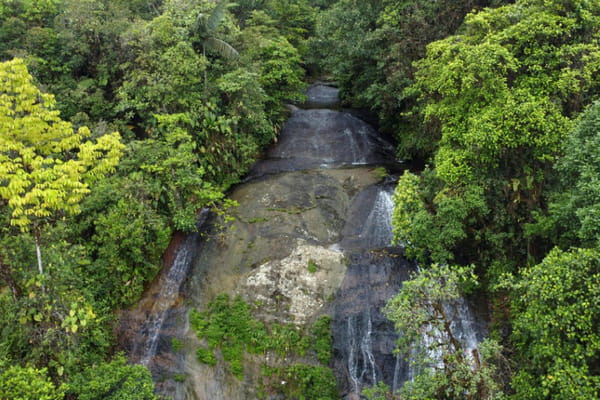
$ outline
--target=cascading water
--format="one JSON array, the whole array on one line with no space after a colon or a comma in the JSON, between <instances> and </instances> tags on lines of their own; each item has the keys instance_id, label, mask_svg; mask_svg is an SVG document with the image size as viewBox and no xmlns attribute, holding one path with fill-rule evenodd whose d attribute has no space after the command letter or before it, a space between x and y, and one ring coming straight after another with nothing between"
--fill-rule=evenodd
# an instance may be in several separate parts
<instances>
[{"instance_id":1,"label":"cascading water","mask_svg":"<svg viewBox=\"0 0 600 400\"><path fill-rule=\"evenodd\" d=\"M350 207L350 212L356 217L347 221L343 231L343 238L339 245L349 256L349 266L343 283L334 300L334 321L333 325L334 347L336 358L334 366L343 393L350 398L359 395L364 387L374 385L381 380L392 387L406 379L407 363L394 354L395 342L398 337L392 324L383 314L381 310L389 299L398 292L402 282L415 267L401 256L401 249L390 247L392 236L391 216L393 211L392 186L379 184L369 188L356 196L355 201Z\"/></svg>"},{"instance_id":2,"label":"cascading water","mask_svg":"<svg viewBox=\"0 0 600 400\"><path fill-rule=\"evenodd\" d=\"M231 198L239 203L232 226L225 230L207 224L202 242L193 234L182 243L171 267L158 282L158 289L147 294L144 301L152 306L138 307L138 333L129 349L130 359L148 365L160 381L160 393L178 400L254 400L259 397L262 363L274 363L269 357L249 359L242 381L228 373L226 363L220 361L214 366L197 363L195 350L203 344L189 328L187 310L191 307L202 309L217 295L224 292L242 297L248 304L258 305L254 315L267 323L293 324L304 330L322 313L331 314L334 356L330 365L337 378L340 392L345 398L356 398L364 387L382 381L396 389L411 376L409 363L394 353L397 332L381 310L416 266L402 257L402 248L391 247L392 232L393 184L380 182L374 167L384 166L399 170L393 147L368 124L349 113L337 110L337 89L324 85L315 85L308 89L307 110L294 107L274 147L254 166L244 182L232 191ZM479 327L458 315L455 325L467 343L477 340L469 332ZM178 351L169 344L173 337L183 342ZM305 361L286 356L285 362ZM275 393L266 400L280 399L272 387ZM313 272L306 266L312 263ZM466 308L457 314L469 312Z\"/></svg>"},{"instance_id":3,"label":"cascading water","mask_svg":"<svg viewBox=\"0 0 600 400\"><path fill-rule=\"evenodd\" d=\"M375 130L365 122L348 113L325 109L302 109L294 108L279 137L277 145L268 152L265 159L252 168L246 181L269 174L321 168L342 168L348 166L375 165L387 164L394 165L395 153L394 147L388 142L379 136Z\"/></svg>"},{"instance_id":4,"label":"cascading water","mask_svg":"<svg viewBox=\"0 0 600 400\"><path fill-rule=\"evenodd\" d=\"M180 298L180 289L187 276L194 256L196 252L199 235L209 215L209 209L203 209L200 213L196 224L198 231L187 236L177 249L176 255L170 267L164 275L159 278L158 291L154 296L152 307L149 313L149 317L142 325L139 332L139 338L135 341L133 349L130 353L130 359L136 360L142 364L151 367L157 351L165 322L176 303Z\"/></svg>"},{"instance_id":5,"label":"cascading water","mask_svg":"<svg viewBox=\"0 0 600 400\"><path fill-rule=\"evenodd\" d=\"M190 264L193 248L192 243L194 238L193 236L185 241L179 250L172 266L166 276L163 283L157 300L152 308L151 317L142 328L142 333L146 338L139 348L134 350L134 354L139 354L141 364L148 366L152 360L156 353L159 337L168 312L179 295L179 290L181 283L186 276Z\"/></svg>"},{"instance_id":6,"label":"cascading water","mask_svg":"<svg viewBox=\"0 0 600 400\"><path fill-rule=\"evenodd\" d=\"M390 246L393 236L391 217L394 205L392 195L389 191L383 189L378 192L370 212L366 220L363 228L359 236L366 244L367 248L375 249Z\"/></svg>"},{"instance_id":7,"label":"cascading water","mask_svg":"<svg viewBox=\"0 0 600 400\"><path fill-rule=\"evenodd\" d=\"M407 279L409 272L413 269L410 263L403 259L396 249L388 248L385 254L355 251L350 258L350 263L343 282L334 300L332 334L333 332L335 358L333 366L339 381L342 393L348 396L359 395L364 387L374 385L381 380L392 387L395 381L404 381L407 368L405 360L401 360L394 354L395 344L398 337L393 325L381 312L388 299L397 293L403 280Z\"/></svg>"}]
</instances>

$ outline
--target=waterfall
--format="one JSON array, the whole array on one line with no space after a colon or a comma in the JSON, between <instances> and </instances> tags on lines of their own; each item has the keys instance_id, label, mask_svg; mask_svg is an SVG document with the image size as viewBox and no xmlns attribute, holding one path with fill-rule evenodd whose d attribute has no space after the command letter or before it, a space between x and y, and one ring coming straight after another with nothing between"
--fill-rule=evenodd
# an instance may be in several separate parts
<instances>
[{"instance_id":1,"label":"waterfall","mask_svg":"<svg viewBox=\"0 0 600 400\"><path fill-rule=\"evenodd\" d=\"M358 360L356 354L356 340L357 334L356 329L355 322L354 318L350 317L347 321L347 332L349 340L348 344L349 346L347 365L349 376L352 382L354 390L358 393L360 389L359 385L358 364Z\"/></svg>"},{"instance_id":2,"label":"waterfall","mask_svg":"<svg viewBox=\"0 0 600 400\"><path fill-rule=\"evenodd\" d=\"M160 290L157 301L154 304L152 310L152 316L144 325L142 329L147 333L147 339L141 350L141 359L140 363L147 366L155 355L161 330L168 312L175 302L179 295L179 289L183 280L186 276L190 263L193 249L192 244L196 239L195 235L190 235L181 246L177 253L172 266L166 276Z\"/></svg>"},{"instance_id":3,"label":"waterfall","mask_svg":"<svg viewBox=\"0 0 600 400\"><path fill-rule=\"evenodd\" d=\"M400 354L396 354L396 362L394 370L393 381L391 387L391 389L393 393L397 391L400 386L402 382L399 380L403 377L401 375L403 371L403 362L402 358Z\"/></svg>"},{"instance_id":4,"label":"waterfall","mask_svg":"<svg viewBox=\"0 0 600 400\"><path fill-rule=\"evenodd\" d=\"M347 380L343 390L350 396L359 395L364 387L374 385L381 381L395 391L406 382L414 379L424 366L416 366L414 362L419 351L426 349L427 364L432 367L442 368L442 352L434 344L443 340L441 332L437 332L432 328L424 330L420 342L415 344L410 354L394 354L394 347L399 334L381 312L388 300L400 290L402 283L415 268L394 251L401 253L400 249L389 247L393 236L391 220L393 209L392 189L384 185L376 185L357 197L351 211L357 218L347 221L341 246L347 254L353 254L347 274L348 282L338 294L336 302L341 305L337 308L334 329L334 346L342 362L336 363L336 368L344 368L346 373L340 374L340 381ZM464 299L458 299L452 307L448 306L447 313L451 318L451 329L455 338L462 343L466 357L472 357L472 352L481 340L481 327Z\"/></svg>"},{"instance_id":5,"label":"waterfall","mask_svg":"<svg viewBox=\"0 0 600 400\"><path fill-rule=\"evenodd\" d=\"M363 374L368 375L372 382L377 382L377 377L375 359L373 354L372 341L372 321L370 313L370 309L367 309L366 321L367 323L365 331L361 341L361 345L360 346L364 362L363 369Z\"/></svg>"},{"instance_id":6,"label":"waterfall","mask_svg":"<svg viewBox=\"0 0 600 400\"><path fill-rule=\"evenodd\" d=\"M233 187L229 197L239 204L234 213L236 217L225 230L204 226L205 241L196 234L188 235L178 248L173 262L147 291L138 308L121 325L133 340L127 348L131 360L149 366L156 380L158 393L182 400L255 400L265 380L260 371L262 364L279 367L300 361L293 355L280 360L258 355L244 359L244 380L234 378L220 359L215 366L197 363L195 351L200 344L194 332L189 330L188 307L202 310L218 292L239 295L249 304L256 305L256 317L267 323L293 323L307 330L307 323L324 313L332 315L333 355L330 366L336 376L341 394L347 399L357 399L363 388L382 382L396 390L417 373L403 356L395 352L398 333L381 310L417 267L404 257L402 248L391 246L392 235L393 188L380 180L373 168L381 165L392 171L400 170L394 147L366 122L340 109L337 103L337 89L314 84L307 92L311 105L293 109L279 136L278 141L251 170L242 183ZM451 327L469 350L477 345L477 326L465 301L458 308ZM282 399L277 380L268 388ZM178 350L169 345L170 337L182 340ZM208 212L203 210L197 224L202 227ZM315 271L309 271L310 260L320 267ZM309 352L304 361L313 363Z\"/></svg>"},{"instance_id":7,"label":"waterfall","mask_svg":"<svg viewBox=\"0 0 600 400\"><path fill-rule=\"evenodd\" d=\"M462 298L459 298L457 306L457 313L452 323L451 328L463 345L468 356L472 356L472 350L476 349L481 340L478 336L479 329L477 328L476 319L471 309L466 301Z\"/></svg>"},{"instance_id":8,"label":"waterfall","mask_svg":"<svg viewBox=\"0 0 600 400\"><path fill-rule=\"evenodd\" d=\"M370 212L368 215L363 228L358 236L366 242L368 248L377 248L386 247L390 245L393 235L391 219L394 205L391 193L383 189L378 192Z\"/></svg>"},{"instance_id":9,"label":"waterfall","mask_svg":"<svg viewBox=\"0 0 600 400\"><path fill-rule=\"evenodd\" d=\"M390 247L387 254L372 253L370 250L353 252L349 258L349 264L344 281L333 303L334 307L332 331L334 339L333 344L335 357L333 368L337 373L343 393L350 394L360 394L364 387L374 385L381 380L391 386L396 382L400 384L405 381L405 362L394 353L395 343L398 337L393 325L381 311L388 299L397 293L403 280L407 279L412 266Z\"/></svg>"},{"instance_id":10,"label":"waterfall","mask_svg":"<svg viewBox=\"0 0 600 400\"><path fill-rule=\"evenodd\" d=\"M132 355L139 357L141 364L149 366L156 355L161 333L166 319L169 313L179 298L181 285L187 276L196 248L200 229L208 217L209 209L205 208L200 213L197 223L198 232L188 235L178 249L173 262L166 275L160 278L159 291L154 302L148 319L142 326L140 332L144 339L137 342Z\"/></svg>"},{"instance_id":11,"label":"waterfall","mask_svg":"<svg viewBox=\"0 0 600 400\"><path fill-rule=\"evenodd\" d=\"M367 308L362 315L355 316L348 318L347 323L348 352L347 365L349 377L352 382L353 389L357 394L367 384L375 384L378 380L378 368L376 359L373 348L373 323L370 310Z\"/></svg>"}]
</instances>

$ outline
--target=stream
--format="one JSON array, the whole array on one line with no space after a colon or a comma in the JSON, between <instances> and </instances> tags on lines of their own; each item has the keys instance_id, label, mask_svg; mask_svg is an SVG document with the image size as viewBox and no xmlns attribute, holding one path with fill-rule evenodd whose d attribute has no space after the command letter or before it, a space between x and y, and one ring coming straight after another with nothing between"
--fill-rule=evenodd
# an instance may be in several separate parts
<instances>
[{"instance_id":1,"label":"stream","mask_svg":"<svg viewBox=\"0 0 600 400\"><path fill-rule=\"evenodd\" d=\"M188 313L191 308L201 310L220 293L239 295L249 304L261 304L253 314L262 321L308 326L324 313L332 316L333 358L329 365L336 376L341 399L359 399L362 388L382 381L394 389L414 375L409 362L396 356L394 349L398 334L380 310L416 268L415 264L403 258L401 248L391 246L394 178L381 175L381 167L398 173L404 167L395 158L394 146L367 123L350 113L339 109L336 88L323 84L314 84L307 91L308 101L300 108L294 107L275 144L229 196L240 204L232 212L233 222L223 223L219 217L203 210L198 221L198 232L181 239L171 263L148 289L137 307L122 314L119 336L130 360L148 366L153 374L159 393L177 400L253 400L260 397L260 365L266 361L257 356L248 357L242 380L232 376L220 362L213 366L197 363L194 352L201 343L189 329ZM482 337L484 329L466 305L456 325L464 342L474 346ZM316 272L305 267L312 262L320 267ZM266 399L281 399L275 395Z\"/></svg>"}]
</instances>

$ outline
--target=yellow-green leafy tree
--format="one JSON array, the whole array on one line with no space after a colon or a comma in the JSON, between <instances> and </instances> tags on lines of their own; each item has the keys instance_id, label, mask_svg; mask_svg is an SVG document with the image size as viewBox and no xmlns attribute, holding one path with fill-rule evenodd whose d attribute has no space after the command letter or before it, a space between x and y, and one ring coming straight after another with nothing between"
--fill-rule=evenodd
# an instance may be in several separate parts
<instances>
[{"instance_id":1,"label":"yellow-green leafy tree","mask_svg":"<svg viewBox=\"0 0 600 400\"><path fill-rule=\"evenodd\" d=\"M43 274L40 240L43 227L54 219L80 213L80 202L90 190L90 185L112 171L119 161L123 149L118 132L100 136L95 142L90 140L91 132L86 126L75 131L71 123L60 119L53 95L43 93L34 83L23 60L15 59L0 64L0 206L11 208L11 225L19 227L23 232L31 232L35 238L39 273Z\"/></svg>"}]
</instances>

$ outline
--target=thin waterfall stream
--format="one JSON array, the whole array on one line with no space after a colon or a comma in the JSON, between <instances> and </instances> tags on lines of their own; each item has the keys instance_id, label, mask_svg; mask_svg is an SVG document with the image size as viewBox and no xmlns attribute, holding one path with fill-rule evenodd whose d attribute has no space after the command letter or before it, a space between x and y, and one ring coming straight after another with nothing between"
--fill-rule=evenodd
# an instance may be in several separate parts
<instances>
[{"instance_id":1,"label":"thin waterfall stream","mask_svg":"<svg viewBox=\"0 0 600 400\"><path fill-rule=\"evenodd\" d=\"M196 245L203 225L206 221L210 210L206 208L200 212L197 223L198 232L188 235L178 248L172 264L165 275L161 277L158 286L159 290L151 310L149 318L145 321L142 327L141 332L143 339L138 341L135 345L130 357L138 359L141 364L148 366L156 355L157 351L160 334L169 312L175 305L180 295L180 289L183 282L186 278L196 251Z\"/></svg>"},{"instance_id":2,"label":"thin waterfall stream","mask_svg":"<svg viewBox=\"0 0 600 400\"><path fill-rule=\"evenodd\" d=\"M308 329L321 314L330 315L333 341L333 356L329 366L335 374L340 395L345 399L356 399L363 388L381 381L395 389L414 375L408 362L393 352L398 334L382 312L384 306L416 268L414 262L404 259L402 248L391 245L394 178L381 179L381 167L396 173L405 168L395 157L394 146L367 123L348 112L338 109L337 88L319 82L308 88L306 104L292 109L277 142L251 170L244 181L231 191L230 198L240 204L232 211L233 221L225 223L205 210L199 218L200 232L186 237L181 243L172 264L147 292L137 308L128 312L121 324L125 335L124 346L131 360L148 366L156 380L159 393L177 400L228 400L283 399L279 387L264 387L263 365L279 366L289 363L317 364L309 355L278 358L268 354L246 357L243 378L232 375L219 355L214 366L196 361L196 350L205 343L190 330L188 315L190 309L202 310L220 293L238 296L253 307L255 317L267 324L287 324L301 331ZM466 304L461 316L457 316L456 326L465 342L474 344L481 339L481 324L474 322Z\"/></svg>"}]
</instances>

